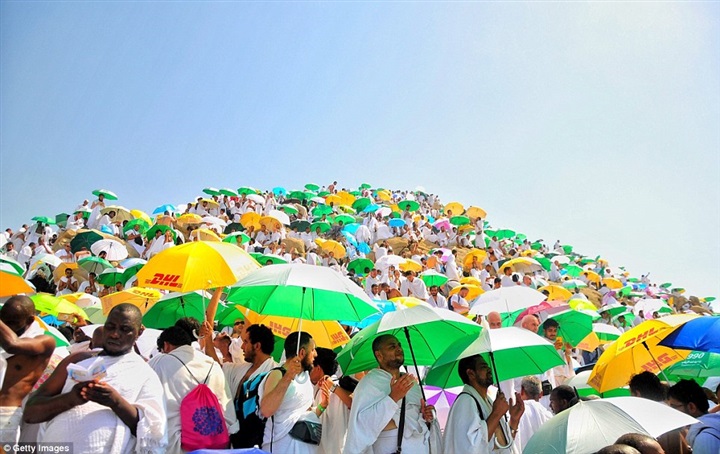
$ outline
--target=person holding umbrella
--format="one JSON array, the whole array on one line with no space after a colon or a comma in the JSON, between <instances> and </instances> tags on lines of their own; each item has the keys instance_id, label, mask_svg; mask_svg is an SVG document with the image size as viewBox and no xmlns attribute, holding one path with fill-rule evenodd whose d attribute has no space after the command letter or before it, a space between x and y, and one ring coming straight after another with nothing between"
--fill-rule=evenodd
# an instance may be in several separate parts
<instances>
[{"instance_id":1,"label":"person holding umbrella","mask_svg":"<svg viewBox=\"0 0 720 454\"><path fill-rule=\"evenodd\" d=\"M525 408L519 393L515 393L515 400L509 402L499 389L494 402L488 395L488 387L493 384L493 375L491 367L480 354L462 358L458 364L458 373L464 385L463 390L458 396L450 411L444 435L444 446L446 454L461 453L513 453L512 444ZM503 415L509 411L510 416L509 423L503 419Z\"/></svg>"},{"instance_id":2,"label":"person holding umbrella","mask_svg":"<svg viewBox=\"0 0 720 454\"><path fill-rule=\"evenodd\" d=\"M413 375L401 373L400 368L404 362L403 348L395 336L387 334L374 339L372 349L378 364L378 368L371 370L359 383L354 393L353 404L351 408L344 454L357 454L369 452L378 452L390 453L403 451L415 454L430 453L430 443L427 434L429 430L428 425L434 421L434 406L424 404L417 380Z\"/></svg>"}]
</instances>

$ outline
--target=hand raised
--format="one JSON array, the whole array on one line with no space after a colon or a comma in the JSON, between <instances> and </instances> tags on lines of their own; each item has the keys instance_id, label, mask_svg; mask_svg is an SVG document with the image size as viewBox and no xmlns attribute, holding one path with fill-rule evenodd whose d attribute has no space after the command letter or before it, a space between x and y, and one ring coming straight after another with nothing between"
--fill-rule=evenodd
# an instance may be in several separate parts
<instances>
[{"instance_id":1,"label":"hand raised","mask_svg":"<svg viewBox=\"0 0 720 454\"><path fill-rule=\"evenodd\" d=\"M396 379L391 379L391 386L390 397L397 402L406 396L406 395L415 384L416 380L414 376L410 374L405 374Z\"/></svg>"}]
</instances>

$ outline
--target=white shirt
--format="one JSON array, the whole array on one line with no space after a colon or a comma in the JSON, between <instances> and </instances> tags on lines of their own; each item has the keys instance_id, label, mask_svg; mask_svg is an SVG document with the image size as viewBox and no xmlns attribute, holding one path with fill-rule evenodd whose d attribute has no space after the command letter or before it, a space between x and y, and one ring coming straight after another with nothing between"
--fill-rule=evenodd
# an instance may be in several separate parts
<instances>
[{"instance_id":1,"label":"white shirt","mask_svg":"<svg viewBox=\"0 0 720 454\"><path fill-rule=\"evenodd\" d=\"M399 291L404 296L413 296L416 298L423 300L427 300L428 295L427 290L426 284L420 279L416 277L412 282L408 279L406 279L401 283Z\"/></svg>"}]
</instances>

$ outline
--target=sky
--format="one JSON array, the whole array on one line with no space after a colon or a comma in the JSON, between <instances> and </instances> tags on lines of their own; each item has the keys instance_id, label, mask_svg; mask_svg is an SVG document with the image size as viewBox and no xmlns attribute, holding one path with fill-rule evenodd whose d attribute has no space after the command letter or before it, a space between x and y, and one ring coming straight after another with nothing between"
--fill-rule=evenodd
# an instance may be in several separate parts
<instances>
[{"instance_id":1,"label":"sky","mask_svg":"<svg viewBox=\"0 0 720 454\"><path fill-rule=\"evenodd\" d=\"M591 257L598 255L636 275L648 273L656 283L669 282L701 297L720 294L720 2L211 2L4 2L0 2L0 227L16 229L34 216L70 212L97 188L117 192L120 205L151 211L159 204L189 202L205 187L301 188L306 182L355 188L360 184L411 190L420 186L446 200L483 206L493 227L510 228L551 245L556 239Z\"/></svg>"}]
</instances>

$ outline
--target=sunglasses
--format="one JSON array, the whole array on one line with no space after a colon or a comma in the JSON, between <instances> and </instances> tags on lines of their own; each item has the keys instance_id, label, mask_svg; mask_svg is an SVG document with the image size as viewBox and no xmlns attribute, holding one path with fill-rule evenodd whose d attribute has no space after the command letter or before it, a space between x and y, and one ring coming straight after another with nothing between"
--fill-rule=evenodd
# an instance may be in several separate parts
<instances>
[{"instance_id":1,"label":"sunglasses","mask_svg":"<svg viewBox=\"0 0 720 454\"><path fill-rule=\"evenodd\" d=\"M242 321L237 321L239 322L235 322L234 325L236 326L240 325L244 325L244 322Z\"/></svg>"}]
</instances>

